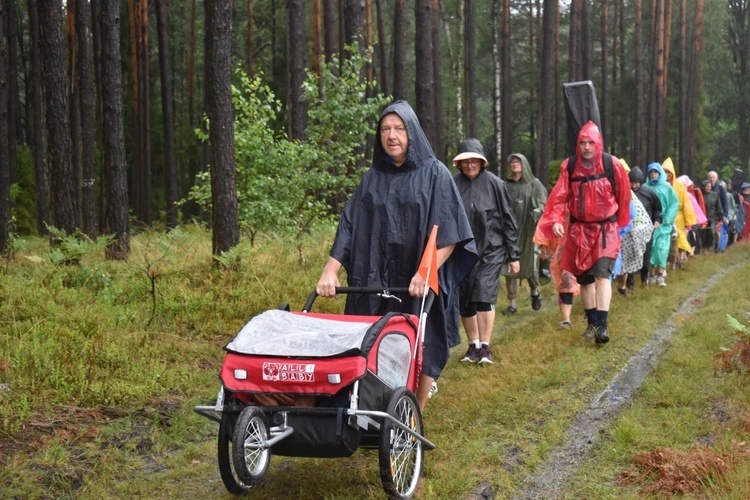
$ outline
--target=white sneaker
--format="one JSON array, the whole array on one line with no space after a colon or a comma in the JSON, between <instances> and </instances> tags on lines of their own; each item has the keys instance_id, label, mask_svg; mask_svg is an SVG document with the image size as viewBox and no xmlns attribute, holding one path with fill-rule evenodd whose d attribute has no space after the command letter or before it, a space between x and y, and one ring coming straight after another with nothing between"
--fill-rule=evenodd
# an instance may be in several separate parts
<instances>
[{"instance_id":1,"label":"white sneaker","mask_svg":"<svg viewBox=\"0 0 750 500\"><path fill-rule=\"evenodd\" d=\"M658 276L656 280L658 286L662 287L666 286L666 282L665 281L664 276Z\"/></svg>"}]
</instances>

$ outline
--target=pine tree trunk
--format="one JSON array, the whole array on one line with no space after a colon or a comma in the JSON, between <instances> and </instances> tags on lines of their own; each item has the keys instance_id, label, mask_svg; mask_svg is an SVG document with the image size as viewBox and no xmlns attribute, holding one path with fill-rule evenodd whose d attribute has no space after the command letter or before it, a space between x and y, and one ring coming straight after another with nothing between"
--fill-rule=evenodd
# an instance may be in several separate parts
<instances>
[{"instance_id":1,"label":"pine tree trunk","mask_svg":"<svg viewBox=\"0 0 750 500\"><path fill-rule=\"evenodd\" d=\"M7 39L5 26L6 22L5 2L0 2L0 255L5 255L9 248L11 215L10 202L10 176L8 120L8 74L6 70L8 63Z\"/></svg>"},{"instance_id":2,"label":"pine tree trunk","mask_svg":"<svg viewBox=\"0 0 750 500\"><path fill-rule=\"evenodd\" d=\"M643 76L643 55L642 32L642 0L635 0L634 7L635 22L634 31L634 38L635 66L634 70L635 80L635 116L633 128L634 130L633 138L635 165L645 168L646 149L644 141L645 111L644 99Z\"/></svg>"},{"instance_id":3,"label":"pine tree trunk","mask_svg":"<svg viewBox=\"0 0 750 500\"><path fill-rule=\"evenodd\" d=\"M302 87L305 77L306 55L307 51L306 40L305 0L287 0L286 7L286 35L287 85L287 104L288 132L290 139L304 140L306 124L306 106L302 99Z\"/></svg>"},{"instance_id":4,"label":"pine tree trunk","mask_svg":"<svg viewBox=\"0 0 750 500\"><path fill-rule=\"evenodd\" d=\"M416 66L416 113L427 138L431 145L435 145L435 132L434 87L435 83L431 26L432 12L431 0L415 0L415 44Z\"/></svg>"},{"instance_id":5,"label":"pine tree trunk","mask_svg":"<svg viewBox=\"0 0 750 500\"><path fill-rule=\"evenodd\" d=\"M465 96L464 121L466 125L466 135L473 138L477 136L477 127L476 122L477 106L475 58L476 51L475 42L475 0L465 0L464 5L464 70Z\"/></svg>"},{"instance_id":6,"label":"pine tree trunk","mask_svg":"<svg viewBox=\"0 0 750 500\"><path fill-rule=\"evenodd\" d=\"M254 52L255 48L254 43L254 25L253 2L252 0L247 0L246 10L247 16L246 52L246 58L245 56L247 76L252 79L254 76Z\"/></svg>"},{"instance_id":7,"label":"pine tree trunk","mask_svg":"<svg viewBox=\"0 0 750 500\"><path fill-rule=\"evenodd\" d=\"M539 121L538 125L539 135L537 159L537 169L539 180L546 186L549 179L549 156L552 124L554 83L553 73L554 69L553 53L556 36L555 31L555 21L557 13L557 0L544 0L542 24L542 36L541 67L539 97Z\"/></svg>"},{"instance_id":8,"label":"pine tree trunk","mask_svg":"<svg viewBox=\"0 0 750 500\"><path fill-rule=\"evenodd\" d=\"M491 5L492 61L493 77L493 127L494 149L494 163L492 160L490 168L496 175L499 171L499 166L503 163L502 156L502 117L501 84L502 72L500 52L500 24L501 6L499 0L492 0Z\"/></svg>"},{"instance_id":9,"label":"pine tree trunk","mask_svg":"<svg viewBox=\"0 0 750 500\"><path fill-rule=\"evenodd\" d=\"M109 259L123 260L128 257L130 250L129 207L127 185L127 168L125 146L124 123L120 42L119 4L118 0L101 0L100 18L98 22L101 36L100 59L102 118L102 176L105 193L105 233L115 235L114 239L108 246L105 253Z\"/></svg>"},{"instance_id":10,"label":"pine tree trunk","mask_svg":"<svg viewBox=\"0 0 750 500\"><path fill-rule=\"evenodd\" d=\"M30 42L31 52L31 90L32 112L32 142L37 219L37 229L40 235L48 235L47 226L50 222L50 218L48 201L49 193L46 163L45 159L46 145L44 134L43 113L44 115L42 88L42 77L40 43L40 31L37 4L37 0L28 0Z\"/></svg>"},{"instance_id":11,"label":"pine tree trunk","mask_svg":"<svg viewBox=\"0 0 750 500\"><path fill-rule=\"evenodd\" d=\"M388 95L390 87L390 81L388 69L389 65L388 63L389 59L387 49L388 45L386 39L383 10L381 4L381 0L376 0L376 11L378 34L378 55L380 71L379 79L379 86L380 92L384 95Z\"/></svg>"},{"instance_id":12,"label":"pine tree trunk","mask_svg":"<svg viewBox=\"0 0 750 500\"><path fill-rule=\"evenodd\" d=\"M162 111L164 142L164 180L166 212L166 223L168 228L175 228L178 223L178 193L175 142L175 127L174 122L172 69L171 62L172 61L169 31L169 20L167 0L156 0L157 27L159 50L159 58L161 85Z\"/></svg>"},{"instance_id":13,"label":"pine tree trunk","mask_svg":"<svg viewBox=\"0 0 750 500\"><path fill-rule=\"evenodd\" d=\"M207 73L206 87L207 113L210 125L209 136L211 160L212 222L212 255L221 255L239 243L239 227L235 175L233 114L231 84L232 60L232 0L216 0L204 3L206 29L205 50Z\"/></svg>"},{"instance_id":14,"label":"pine tree trunk","mask_svg":"<svg viewBox=\"0 0 750 500\"><path fill-rule=\"evenodd\" d=\"M439 7L439 0L432 0L432 9L433 13L432 22L432 35L433 51L434 55L433 59L435 80L435 102L434 106L435 114L435 140L433 147L435 153L438 159L445 163L447 151L445 136L445 130L443 118L443 93L441 73L442 73L442 60L439 25L440 20Z\"/></svg>"},{"instance_id":15,"label":"pine tree trunk","mask_svg":"<svg viewBox=\"0 0 750 500\"><path fill-rule=\"evenodd\" d=\"M501 94L502 98L502 123L501 128L502 138L502 153L499 165L499 173L501 177L505 177L506 159L512 152L512 147L511 140L512 134L511 125L512 113L511 56L510 21L510 0L503 0L503 13L501 43L502 45L501 71L502 75Z\"/></svg>"},{"instance_id":16,"label":"pine tree trunk","mask_svg":"<svg viewBox=\"0 0 750 500\"><path fill-rule=\"evenodd\" d=\"M39 0L38 5L41 38L43 80L46 108L46 120L48 144L48 163L50 171L52 225L68 234L73 234L77 228L76 218L77 210L74 197L73 170L71 159L71 144L68 117L68 101L66 87L67 79L64 64L65 63L62 9L62 4L54 0Z\"/></svg>"},{"instance_id":17,"label":"pine tree trunk","mask_svg":"<svg viewBox=\"0 0 750 500\"><path fill-rule=\"evenodd\" d=\"M7 109L8 155L10 178L10 183L15 183L18 179L17 149L21 128L19 91L18 84L18 53L16 41L18 41L16 7L15 0L2 0L6 3L5 21L5 29L7 37L7 54L8 62L6 67L8 72L7 89Z\"/></svg>"},{"instance_id":18,"label":"pine tree trunk","mask_svg":"<svg viewBox=\"0 0 750 500\"><path fill-rule=\"evenodd\" d=\"M406 4L405 0L395 0L393 30L393 89L392 93L394 100L405 100L407 97L407 76L406 63L407 31L407 24L408 20L406 10Z\"/></svg>"},{"instance_id":19,"label":"pine tree trunk","mask_svg":"<svg viewBox=\"0 0 750 500\"><path fill-rule=\"evenodd\" d=\"M93 70L93 56L91 31L92 21L88 0L75 0L76 5L77 43L76 80L79 91L78 101L80 106L81 160L82 175L81 194L82 211L81 216L83 232L94 239L99 234L97 208L96 141L95 125L96 121L96 97L95 80Z\"/></svg>"},{"instance_id":20,"label":"pine tree trunk","mask_svg":"<svg viewBox=\"0 0 750 500\"><path fill-rule=\"evenodd\" d=\"M688 144L690 144L689 164L694 165L697 149L697 134L699 110L699 96L703 81L702 57L703 45L703 0L696 0L695 6L694 25L690 78L688 83L689 93L688 108L689 106L689 115Z\"/></svg>"},{"instance_id":21,"label":"pine tree trunk","mask_svg":"<svg viewBox=\"0 0 750 500\"><path fill-rule=\"evenodd\" d=\"M323 0L323 16L325 29L323 30L324 40L324 46L325 62L330 63L333 57L337 53L338 43L338 31L337 27L338 23L337 6L337 0Z\"/></svg>"},{"instance_id":22,"label":"pine tree trunk","mask_svg":"<svg viewBox=\"0 0 750 500\"><path fill-rule=\"evenodd\" d=\"M601 77L602 79L600 97L600 115L604 149L605 151L609 150L608 122L609 110L609 93L608 80L609 72L608 68L609 58L609 0L601 0L601 18L600 22L601 48Z\"/></svg>"}]
</instances>

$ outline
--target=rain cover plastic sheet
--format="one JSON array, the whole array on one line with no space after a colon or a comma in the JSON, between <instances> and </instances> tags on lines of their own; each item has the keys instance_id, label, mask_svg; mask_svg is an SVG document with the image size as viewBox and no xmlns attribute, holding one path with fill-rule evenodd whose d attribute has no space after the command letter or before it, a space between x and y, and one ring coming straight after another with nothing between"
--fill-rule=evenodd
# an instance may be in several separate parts
<instances>
[{"instance_id":1,"label":"rain cover plastic sheet","mask_svg":"<svg viewBox=\"0 0 750 500\"><path fill-rule=\"evenodd\" d=\"M226 345L226 349L235 353L275 356L286 356L323 357L336 355L354 349L360 348L363 338L372 323L339 321L302 315L280 310L269 310L254 317L242 328L233 341Z\"/></svg>"}]
</instances>

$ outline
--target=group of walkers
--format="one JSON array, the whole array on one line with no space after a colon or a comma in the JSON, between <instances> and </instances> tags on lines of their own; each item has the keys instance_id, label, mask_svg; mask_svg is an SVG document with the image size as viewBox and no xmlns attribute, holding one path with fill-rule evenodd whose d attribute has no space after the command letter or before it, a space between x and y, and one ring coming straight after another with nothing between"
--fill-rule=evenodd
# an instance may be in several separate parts
<instances>
[{"instance_id":1,"label":"group of walkers","mask_svg":"<svg viewBox=\"0 0 750 500\"><path fill-rule=\"evenodd\" d=\"M453 177L436 157L412 108L404 101L395 101L382 112L375 137L372 164L342 212L334 242L315 291L323 297L335 297L340 268L345 268L349 286L390 290L408 287L408 293L397 294L401 302L381 301L378 297L347 294L345 314L382 315L392 310L419 314L428 286L419 268L432 226L438 226L436 246L439 287L424 334L422 367L416 397L423 410L449 357L451 347L460 345L459 317L470 345L461 361L482 364L494 363L490 346L501 277L504 272L508 304L503 315L517 313L519 281L528 281L531 309L541 309L540 278L548 277L555 283L562 318L560 327L569 328L574 295L580 295L588 321L584 336L602 345L609 341L608 318L614 280L624 296L632 292L636 273L644 284L666 285L667 270L683 269L688 255L722 249L740 238L747 238L750 227L750 184L739 178L725 183L712 171L699 188L684 176L677 179L672 161L649 164L645 172L603 152L602 134L593 122L586 123L578 134L575 154L561 162L559 177L549 196L522 153L509 155L507 177L503 180L486 170L487 162L480 140L464 139L452 163L458 172Z\"/></svg>"},{"instance_id":2,"label":"group of walkers","mask_svg":"<svg viewBox=\"0 0 750 500\"><path fill-rule=\"evenodd\" d=\"M461 288L461 315L470 346L460 361L484 364L493 363L490 347L492 325L487 323L484 334L473 335L470 325L486 311L492 311L497 296L500 262L504 257L509 305L502 314L516 313L517 278L527 278L531 292L532 309L541 308L538 286L540 274L547 273L555 284L561 315L560 328L570 328L573 297L580 294L588 324L582 335L600 345L609 342L608 316L614 282L618 293L626 297L634 292L636 274L642 285L666 286L668 271L684 270L688 257L724 250L739 239L748 238L750 224L750 183L744 182L742 171L736 170L733 181L723 181L713 170L697 185L684 175L677 178L673 161L669 157L662 163L652 163L643 171L603 152L601 135L596 125L590 121L580 131L575 155L562 161L558 180L547 198L545 189L533 175L525 156L515 153L508 158L508 175L505 182L470 165L478 159L477 165L487 163L476 138L463 141L452 164L460 170L455 177L473 232L483 236L476 241L479 261ZM492 191L481 188L491 185ZM494 207L486 200L494 200Z\"/></svg>"}]
</instances>

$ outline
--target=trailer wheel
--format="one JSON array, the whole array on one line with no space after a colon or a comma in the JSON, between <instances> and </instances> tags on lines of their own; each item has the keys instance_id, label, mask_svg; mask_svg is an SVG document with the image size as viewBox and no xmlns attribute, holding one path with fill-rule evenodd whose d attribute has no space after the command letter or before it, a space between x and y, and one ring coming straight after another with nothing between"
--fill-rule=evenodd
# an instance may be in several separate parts
<instances>
[{"instance_id":1,"label":"trailer wheel","mask_svg":"<svg viewBox=\"0 0 750 500\"><path fill-rule=\"evenodd\" d=\"M229 492L236 495L240 495L249 490L252 486L243 482L235 471L232 455L233 451L232 441L235 426L237 419L237 413L223 411L221 417L218 438L218 459L219 469L222 481Z\"/></svg>"},{"instance_id":2,"label":"trailer wheel","mask_svg":"<svg viewBox=\"0 0 750 500\"><path fill-rule=\"evenodd\" d=\"M234 468L242 482L248 485L253 486L260 484L264 479L269 466L271 455L270 450L264 446L270 435L267 418L261 410L252 406L248 406L242 410L235 426L233 442L233 460Z\"/></svg>"},{"instance_id":3,"label":"trailer wheel","mask_svg":"<svg viewBox=\"0 0 750 500\"><path fill-rule=\"evenodd\" d=\"M421 441L404 430L397 427L388 420L383 420L380 431L379 455L380 475L384 490L390 499L408 499L412 498L416 490L423 466L423 446ZM405 426L411 429L419 435L423 434L422 416L415 396L408 388L403 387L396 390L389 401L385 412L394 417Z\"/></svg>"}]
</instances>

